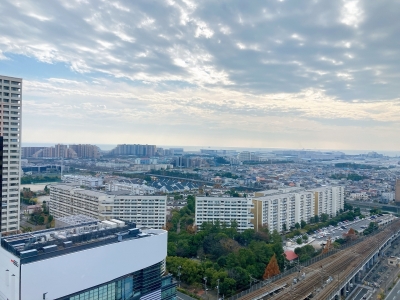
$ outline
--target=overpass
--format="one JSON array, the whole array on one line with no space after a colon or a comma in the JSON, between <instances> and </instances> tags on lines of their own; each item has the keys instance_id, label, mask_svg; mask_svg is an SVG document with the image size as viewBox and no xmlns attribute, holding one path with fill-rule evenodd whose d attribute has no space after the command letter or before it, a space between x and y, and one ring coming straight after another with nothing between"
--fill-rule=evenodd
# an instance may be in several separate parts
<instances>
[{"instance_id":1,"label":"overpass","mask_svg":"<svg viewBox=\"0 0 400 300\"><path fill-rule=\"evenodd\" d=\"M400 206L386 204L380 203L373 203L369 202L357 201L345 200L345 202L356 207L358 207L366 209L371 209L378 208L382 210L383 211L390 212L398 214L400 214Z\"/></svg>"}]
</instances>

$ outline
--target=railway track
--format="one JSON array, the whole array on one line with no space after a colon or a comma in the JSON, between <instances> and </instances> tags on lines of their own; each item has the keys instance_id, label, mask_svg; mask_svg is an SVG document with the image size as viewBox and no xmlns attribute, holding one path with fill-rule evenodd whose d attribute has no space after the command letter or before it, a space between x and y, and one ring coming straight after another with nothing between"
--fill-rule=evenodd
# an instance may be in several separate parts
<instances>
[{"instance_id":1,"label":"railway track","mask_svg":"<svg viewBox=\"0 0 400 300\"><path fill-rule=\"evenodd\" d=\"M325 300L341 286L344 280L365 262L389 237L400 230L400 219L389 225L382 231L362 241L357 244L332 255L304 268L301 273L297 272L280 279L246 295L239 298L241 300L267 299L276 300L284 300L293 299L300 300L309 298L312 294L313 299L318 299ZM300 278L299 283L293 284L295 278ZM277 292L275 295L270 295L272 291ZM306 275L301 279L303 273Z\"/></svg>"}]
</instances>

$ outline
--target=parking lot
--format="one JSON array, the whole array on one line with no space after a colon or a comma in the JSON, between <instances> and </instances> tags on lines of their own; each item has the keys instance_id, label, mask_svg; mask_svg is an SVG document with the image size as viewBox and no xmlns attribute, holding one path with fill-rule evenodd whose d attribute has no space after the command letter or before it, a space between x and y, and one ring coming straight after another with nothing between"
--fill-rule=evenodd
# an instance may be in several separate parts
<instances>
[{"instance_id":1,"label":"parking lot","mask_svg":"<svg viewBox=\"0 0 400 300\"><path fill-rule=\"evenodd\" d=\"M390 214L385 214L383 215L378 215L368 216L364 219L359 219L352 221L347 221L341 222L336 226L331 226L320 229L318 232L314 232L312 235L308 235L309 238L308 243L312 245L317 248L326 242L329 236L332 242L338 239L343 237L343 234L345 234L352 228L358 232L362 232L368 227L371 222L377 222L378 225L382 225L387 223L397 218ZM296 245L296 239L303 236L297 236L292 239L286 241L292 242L292 247L301 246L305 245Z\"/></svg>"},{"instance_id":2,"label":"parking lot","mask_svg":"<svg viewBox=\"0 0 400 300\"><path fill-rule=\"evenodd\" d=\"M384 224L395 218L394 216L388 214L386 215L379 215L368 217L364 219L351 221L346 221L339 223L337 227L332 226L319 230L321 231L312 235L311 234L311 238L318 242L326 241L329 236L332 241L343 237L343 234L346 234L351 227L358 232L362 232L369 226L370 222L377 222L379 226L380 224Z\"/></svg>"}]
</instances>

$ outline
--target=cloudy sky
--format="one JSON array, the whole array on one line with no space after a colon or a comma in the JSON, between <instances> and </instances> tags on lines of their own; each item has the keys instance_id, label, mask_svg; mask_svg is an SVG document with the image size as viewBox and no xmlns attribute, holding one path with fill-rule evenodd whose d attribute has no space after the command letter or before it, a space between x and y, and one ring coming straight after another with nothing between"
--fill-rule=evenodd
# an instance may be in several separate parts
<instances>
[{"instance_id":1,"label":"cloudy sky","mask_svg":"<svg viewBox=\"0 0 400 300\"><path fill-rule=\"evenodd\" d=\"M94 143L98 144L141 143L164 145L187 145L237 147L400 150L400 144L400 22L400 2L392 0L366 1L291 0L243 1L140 0L130 1L60 0L44 1L2 0L0 4L2 19L0 23L0 74L23 78L23 143Z\"/></svg>"}]
</instances>

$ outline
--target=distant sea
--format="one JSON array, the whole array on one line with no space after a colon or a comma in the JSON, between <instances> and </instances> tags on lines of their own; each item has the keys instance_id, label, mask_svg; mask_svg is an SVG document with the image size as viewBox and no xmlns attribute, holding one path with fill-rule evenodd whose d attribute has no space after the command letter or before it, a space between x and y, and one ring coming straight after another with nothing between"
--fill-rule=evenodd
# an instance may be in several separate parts
<instances>
[{"instance_id":1,"label":"distant sea","mask_svg":"<svg viewBox=\"0 0 400 300\"><path fill-rule=\"evenodd\" d=\"M303 149L281 148L257 148L235 147L206 146L188 146L166 145L156 145L159 147L168 149L169 148L183 148L185 152L198 152L202 149L228 150L246 151L250 151L255 152L255 151L268 152L280 150L301 150L320 151L324 152L331 151L338 151L343 152L348 155L366 154L372 151L382 154L386 156L392 156L390 157L400 156L400 151L372 150L357 150L335 149ZM37 147L42 146L47 147L54 146L56 143L22 143L22 147ZM116 147L116 144L95 144L102 150L106 151L111 150Z\"/></svg>"}]
</instances>

